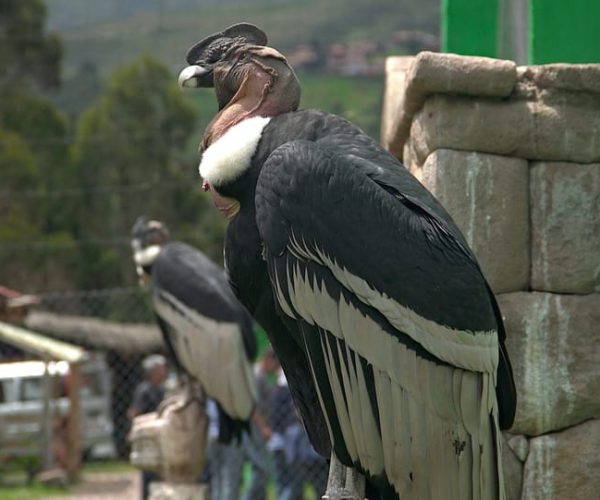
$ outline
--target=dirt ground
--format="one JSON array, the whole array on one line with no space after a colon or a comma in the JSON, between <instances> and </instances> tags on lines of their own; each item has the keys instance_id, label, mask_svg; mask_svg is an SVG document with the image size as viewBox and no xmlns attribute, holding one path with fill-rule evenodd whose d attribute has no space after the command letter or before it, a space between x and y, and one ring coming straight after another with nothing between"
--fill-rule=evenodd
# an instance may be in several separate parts
<instances>
[{"instance_id":1,"label":"dirt ground","mask_svg":"<svg viewBox=\"0 0 600 500\"><path fill-rule=\"evenodd\" d=\"M68 495L60 496L52 496L51 500L94 500L98 499L105 500L138 500L141 496L140 490L141 486L141 473L137 471L128 471L126 472L87 473L83 473L81 480Z\"/></svg>"}]
</instances>

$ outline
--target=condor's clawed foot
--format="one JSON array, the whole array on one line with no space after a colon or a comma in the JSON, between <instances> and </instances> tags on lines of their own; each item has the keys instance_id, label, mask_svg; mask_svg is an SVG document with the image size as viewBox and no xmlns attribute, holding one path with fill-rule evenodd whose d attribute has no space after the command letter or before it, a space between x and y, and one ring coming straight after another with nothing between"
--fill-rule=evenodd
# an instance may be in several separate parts
<instances>
[{"instance_id":1,"label":"condor's clawed foot","mask_svg":"<svg viewBox=\"0 0 600 500\"><path fill-rule=\"evenodd\" d=\"M161 414L167 407L171 407L175 411L182 411L186 409L190 403L197 401L204 402L204 396L203 392L193 380L188 376L184 374L180 374L178 377L178 387L172 391L174 392L162 401L158 409L158 413Z\"/></svg>"},{"instance_id":2,"label":"condor's clawed foot","mask_svg":"<svg viewBox=\"0 0 600 500\"><path fill-rule=\"evenodd\" d=\"M364 500L365 496L365 478L358 472L351 468L345 467L332 452L326 493L322 496L322 500Z\"/></svg>"}]
</instances>

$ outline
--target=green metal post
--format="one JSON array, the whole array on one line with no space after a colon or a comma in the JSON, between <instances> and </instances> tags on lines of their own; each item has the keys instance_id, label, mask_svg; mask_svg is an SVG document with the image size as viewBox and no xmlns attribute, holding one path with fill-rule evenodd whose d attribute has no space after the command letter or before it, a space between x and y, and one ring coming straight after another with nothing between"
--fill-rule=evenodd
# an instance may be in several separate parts
<instances>
[{"instance_id":1,"label":"green metal post","mask_svg":"<svg viewBox=\"0 0 600 500\"><path fill-rule=\"evenodd\" d=\"M600 63L600 0L529 0L529 64L540 64L560 62L569 63Z\"/></svg>"},{"instance_id":2,"label":"green metal post","mask_svg":"<svg viewBox=\"0 0 600 500\"><path fill-rule=\"evenodd\" d=\"M498 0L442 0L442 43L443 51L465 55L476 55L492 57L496 57L497 53L498 27L498 15L499 11Z\"/></svg>"}]
</instances>

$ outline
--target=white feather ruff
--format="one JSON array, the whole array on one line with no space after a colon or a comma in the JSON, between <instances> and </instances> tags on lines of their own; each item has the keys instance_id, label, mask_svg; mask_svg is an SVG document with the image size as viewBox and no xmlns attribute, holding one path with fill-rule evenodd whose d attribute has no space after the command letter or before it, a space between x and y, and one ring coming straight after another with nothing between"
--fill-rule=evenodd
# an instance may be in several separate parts
<instances>
[{"instance_id":1,"label":"white feather ruff","mask_svg":"<svg viewBox=\"0 0 600 500\"><path fill-rule=\"evenodd\" d=\"M200 175L212 185L217 187L237 179L250 166L250 162L260 139L264 128L272 118L256 116L245 120L233 126L204 152L199 167Z\"/></svg>"},{"instance_id":2,"label":"white feather ruff","mask_svg":"<svg viewBox=\"0 0 600 500\"><path fill-rule=\"evenodd\" d=\"M134 261L137 265L142 266L147 266L152 264L156 259L160 253L163 248L159 245L151 245L151 246L141 249L134 251Z\"/></svg>"}]
</instances>

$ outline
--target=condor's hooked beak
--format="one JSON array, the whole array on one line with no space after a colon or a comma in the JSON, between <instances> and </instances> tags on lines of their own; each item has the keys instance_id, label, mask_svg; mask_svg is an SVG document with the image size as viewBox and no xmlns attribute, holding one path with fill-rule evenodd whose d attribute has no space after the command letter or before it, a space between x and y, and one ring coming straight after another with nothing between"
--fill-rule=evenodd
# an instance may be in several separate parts
<instances>
[{"instance_id":1,"label":"condor's hooked beak","mask_svg":"<svg viewBox=\"0 0 600 500\"><path fill-rule=\"evenodd\" d=\"M213 72L217 64L224 61L228 55L236 48L245 45L252 45L265 46L267 42L267 36L261 29L249 23L242 22L229 27L222 31L208 36L193 45L187 52L186 59L189 66L183 69L179 76L179 85L183 87L214 87Z\"/></svg>"},{"instance_id":2,"label":"condor's hooked beak","mask_svg":"<svg viewBox=\"0 0 600 500\"><path fill-rule=\"evenodd\" d=\"M213 87L213 75L212 68L208 68L200 65L190 65L183 69L180 73L178 78L178 82L181 87L195 88L200 87Z\"/></svg>"}]
</instances>

